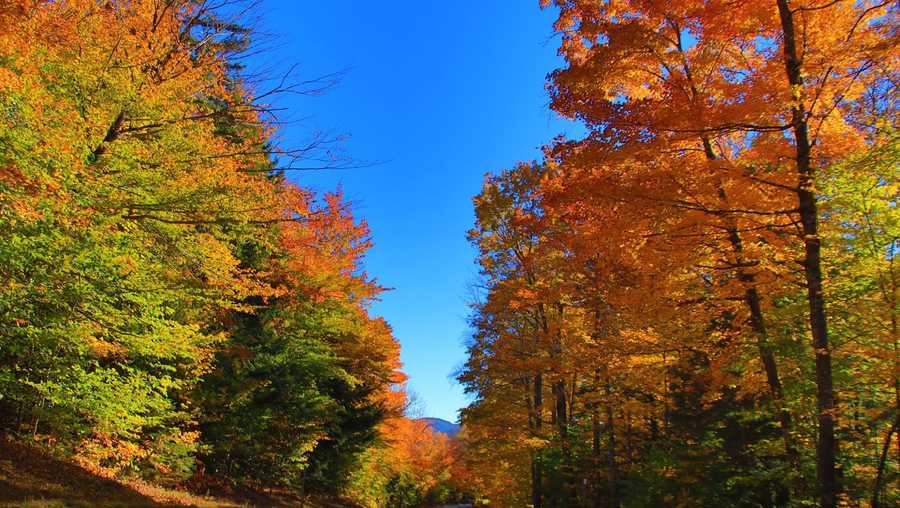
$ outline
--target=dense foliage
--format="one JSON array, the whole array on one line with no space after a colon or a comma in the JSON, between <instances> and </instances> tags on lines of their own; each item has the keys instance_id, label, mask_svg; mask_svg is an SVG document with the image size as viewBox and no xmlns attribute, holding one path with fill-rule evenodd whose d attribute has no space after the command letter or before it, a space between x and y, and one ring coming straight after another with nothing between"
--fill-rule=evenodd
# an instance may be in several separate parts
<instances>
[{"instance_id":1,"label":"dense foliage","mask_svg":"<svg viewBox=\"0 0 900 508\"><path fill-rule=\"evenodd\" d=\"M466 473L459 458L460 451L456 440L432 429L426 421L407 418L397 418L386 421L383 434L384 446L371 448L367 453L360 467L352 477L352 484L348 491L352 498L370 506L384 506L394 508L430 507L455 504L468 499L470 490L466 482Z\"/></svg>"},{"instance_id":2,"label":"dense foliage","mask_svg":"<svg viewBox=\"0 0 900 508\"><path fill-rule=\"evenodd\" d=\"M389 326L367 310L382 290L360 267L370 243L366 224L354 219L338 193L319 196L289 181L280 165L295 169L310 158L318 165L331 163L315 141L295 151L277 146L274 121L266 101L278 93L317 91L283 84L258 91L242 75L239 57L248 47L250 31L241 25L242 5L198 0L72 1L6 0L0 2L0 427L4 434L37 440L99 467L162 482L223 482L237 486L283 488L302 494L352 494L375 481L398 482L402 469L412 475L429 475L432 467L410 465L421 458L390 456L402 445L386 437L393 427L413 424L401 416L405 404L397 345ZM448 468L449 445L436 442L435 472ZM418 496L444 479L412 478ZM371 506L386 506L387 486L364 501ZM374 473L373 458L388 456L393 463ZM426 440L430 429L407 433Z\"/></svg>"},{"instance_id":3,"label":"dense foliage","mask_svg":"<svg viewBox=\"0 0 900 508\"><path fill-rule=\"evenodd\" d=\"M858 1L543 1L560 15L555 25L566 65L547 78L553 110L584 123L588 134L581 140L557 139L545 149L545 159L488 176L475 202L476 224L469 236L479 253L483 294L473 305L470 355L459 377L475 401L463 411L467 466L481 496L498 506L746 506L896 506L900 501L898 298L898 214L897 57L897 3Z\"/></svg>"}]
</instances>

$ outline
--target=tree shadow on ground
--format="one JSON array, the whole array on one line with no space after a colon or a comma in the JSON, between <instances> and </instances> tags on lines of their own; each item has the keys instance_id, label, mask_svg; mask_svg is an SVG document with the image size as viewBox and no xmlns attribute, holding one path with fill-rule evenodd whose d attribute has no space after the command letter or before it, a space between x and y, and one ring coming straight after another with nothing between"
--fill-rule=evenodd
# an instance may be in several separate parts
<instances>
[{"instance_id":1,"label":"tree shadow on ground","mask_svg":"<svg viewBox=\"0 0 900 508\"><path fill-rule=\"evenodd\" d=\"M58 506L83 507L99 506L104 507L168 507L177 505L160 503L117 481L100 477L77 465L58 459L35 447L12 442L0 436L0 506L19 506L26 505L54 507Z\"/></svg>"}]
</instances>

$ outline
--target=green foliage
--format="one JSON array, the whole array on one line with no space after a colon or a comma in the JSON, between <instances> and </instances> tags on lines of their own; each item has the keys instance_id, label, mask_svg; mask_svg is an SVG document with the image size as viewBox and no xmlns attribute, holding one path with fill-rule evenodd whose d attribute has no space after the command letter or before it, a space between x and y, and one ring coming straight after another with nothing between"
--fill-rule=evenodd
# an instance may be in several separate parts
<instances>
[{"instance_id":1,"label":"green foliage","mask_svg":"<svg viewBox=\"0 0 900 508\"><path fill-rule=\"evenodd\" d=\"M198 390L202 408L201 427L205 440L211 447L203 460L211 472L252 484L276 484L307 492L338 493L355 462L355 455L370 445L382 416L378 406L368 399L374 388L361 385L347 370L346 362L336 356L328 341L329 330L315 316L317 309L304 305L279 310L276 303L270 310L249 314L237 313L232 316L234 326L229 347L216 355L213 371Z\"/></svg>"},{"instance_id":2,"label":"green foliage","mask_svg":"<svg viewBox=\"0 0 900 508\"><path fill-rule=\"evenodd\" d=\"M296 492L340 493L362 453L373 443L384 415L382 399L397 376L398 352L388 325L367 315L370 301L382 290L362 274L361 261L368 244L368 230L348 213L339 195L314 196L272 169L279 149L255 99L246 90L233 56L247 48L249 30L222 17L203 2L181 0L165 5L150 1L97 3L88 1L37 2L27 8L0 8L0 255L0 431L41 439L103 467L165 483L179 483L200 472L243 486L288 488Z\"/></svg>"},{"instance_id":3,"label":"green foliage","mask_svg":"<svg viewBox=\"0 0 900 508\"><path fill-rule=\"evenodd\" d=\"M413 476L409 473L403 472L390 479L387 485L388 502L387 506L402 508L413 508L419 506L424 499L424 494Z\"/></svg>"}]
</instances>

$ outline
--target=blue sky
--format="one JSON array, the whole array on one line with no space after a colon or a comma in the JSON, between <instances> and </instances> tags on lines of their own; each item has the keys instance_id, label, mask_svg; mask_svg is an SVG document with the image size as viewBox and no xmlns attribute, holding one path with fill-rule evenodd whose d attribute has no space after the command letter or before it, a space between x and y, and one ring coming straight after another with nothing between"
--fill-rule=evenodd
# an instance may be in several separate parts
<instances>
[{"instance_id":1,"label":"blue sky","mask_svg":"<svg viewBox=\"0 0 900 508\"><path fill-rule=\"evenodd\" d=\"M484 173L506 168L518 161L540 157L540 146L559 133L578 133L577 127L550 112L543 79L561 62L556 55L558 40L552 37L553 12L539 10L537 0L425 2L419 1L370 2L343 0L312 2L265 0L260 10L262 30L277 36L265 52L251 58L250 68L285 70L297 63L297 78L307 79L347 69L339 84L321 97L282 96L277 105L288 107L295 122L285 126L281 134L286 145L300 145L313 129L351 135L342 146L343 153L360 161L383 161L377 165L356 170L293 173L294 181L322 191L341 185L356 214L368 220L376 244L366 259L366 270L383 285L392 288L373 309L388 320L401 344L404 369L426 415L455 421L466 400L451 374L464 361L468 287L477 277L474 252L464 237L473 224L472 197L479 192Z\"/></svg>"}]
</instances>

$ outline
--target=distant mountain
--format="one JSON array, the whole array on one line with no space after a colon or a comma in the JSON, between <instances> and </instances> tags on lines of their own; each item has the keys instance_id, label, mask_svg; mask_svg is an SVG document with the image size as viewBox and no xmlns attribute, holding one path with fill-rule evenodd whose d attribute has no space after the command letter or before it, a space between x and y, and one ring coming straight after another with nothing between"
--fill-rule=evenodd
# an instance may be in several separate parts
<instances>
[{"instance_id":1,"label":"distant mountain","mask_svg":"<svg viewBox=\"0 0 900 508\"><path fill-rule=\"evenodd\" d=\"M460 425L438 418L425 417L417 420L425 422L436 432L440 432L450 437L456 436L460 430Z\"/></svg>"}]
</instances>

